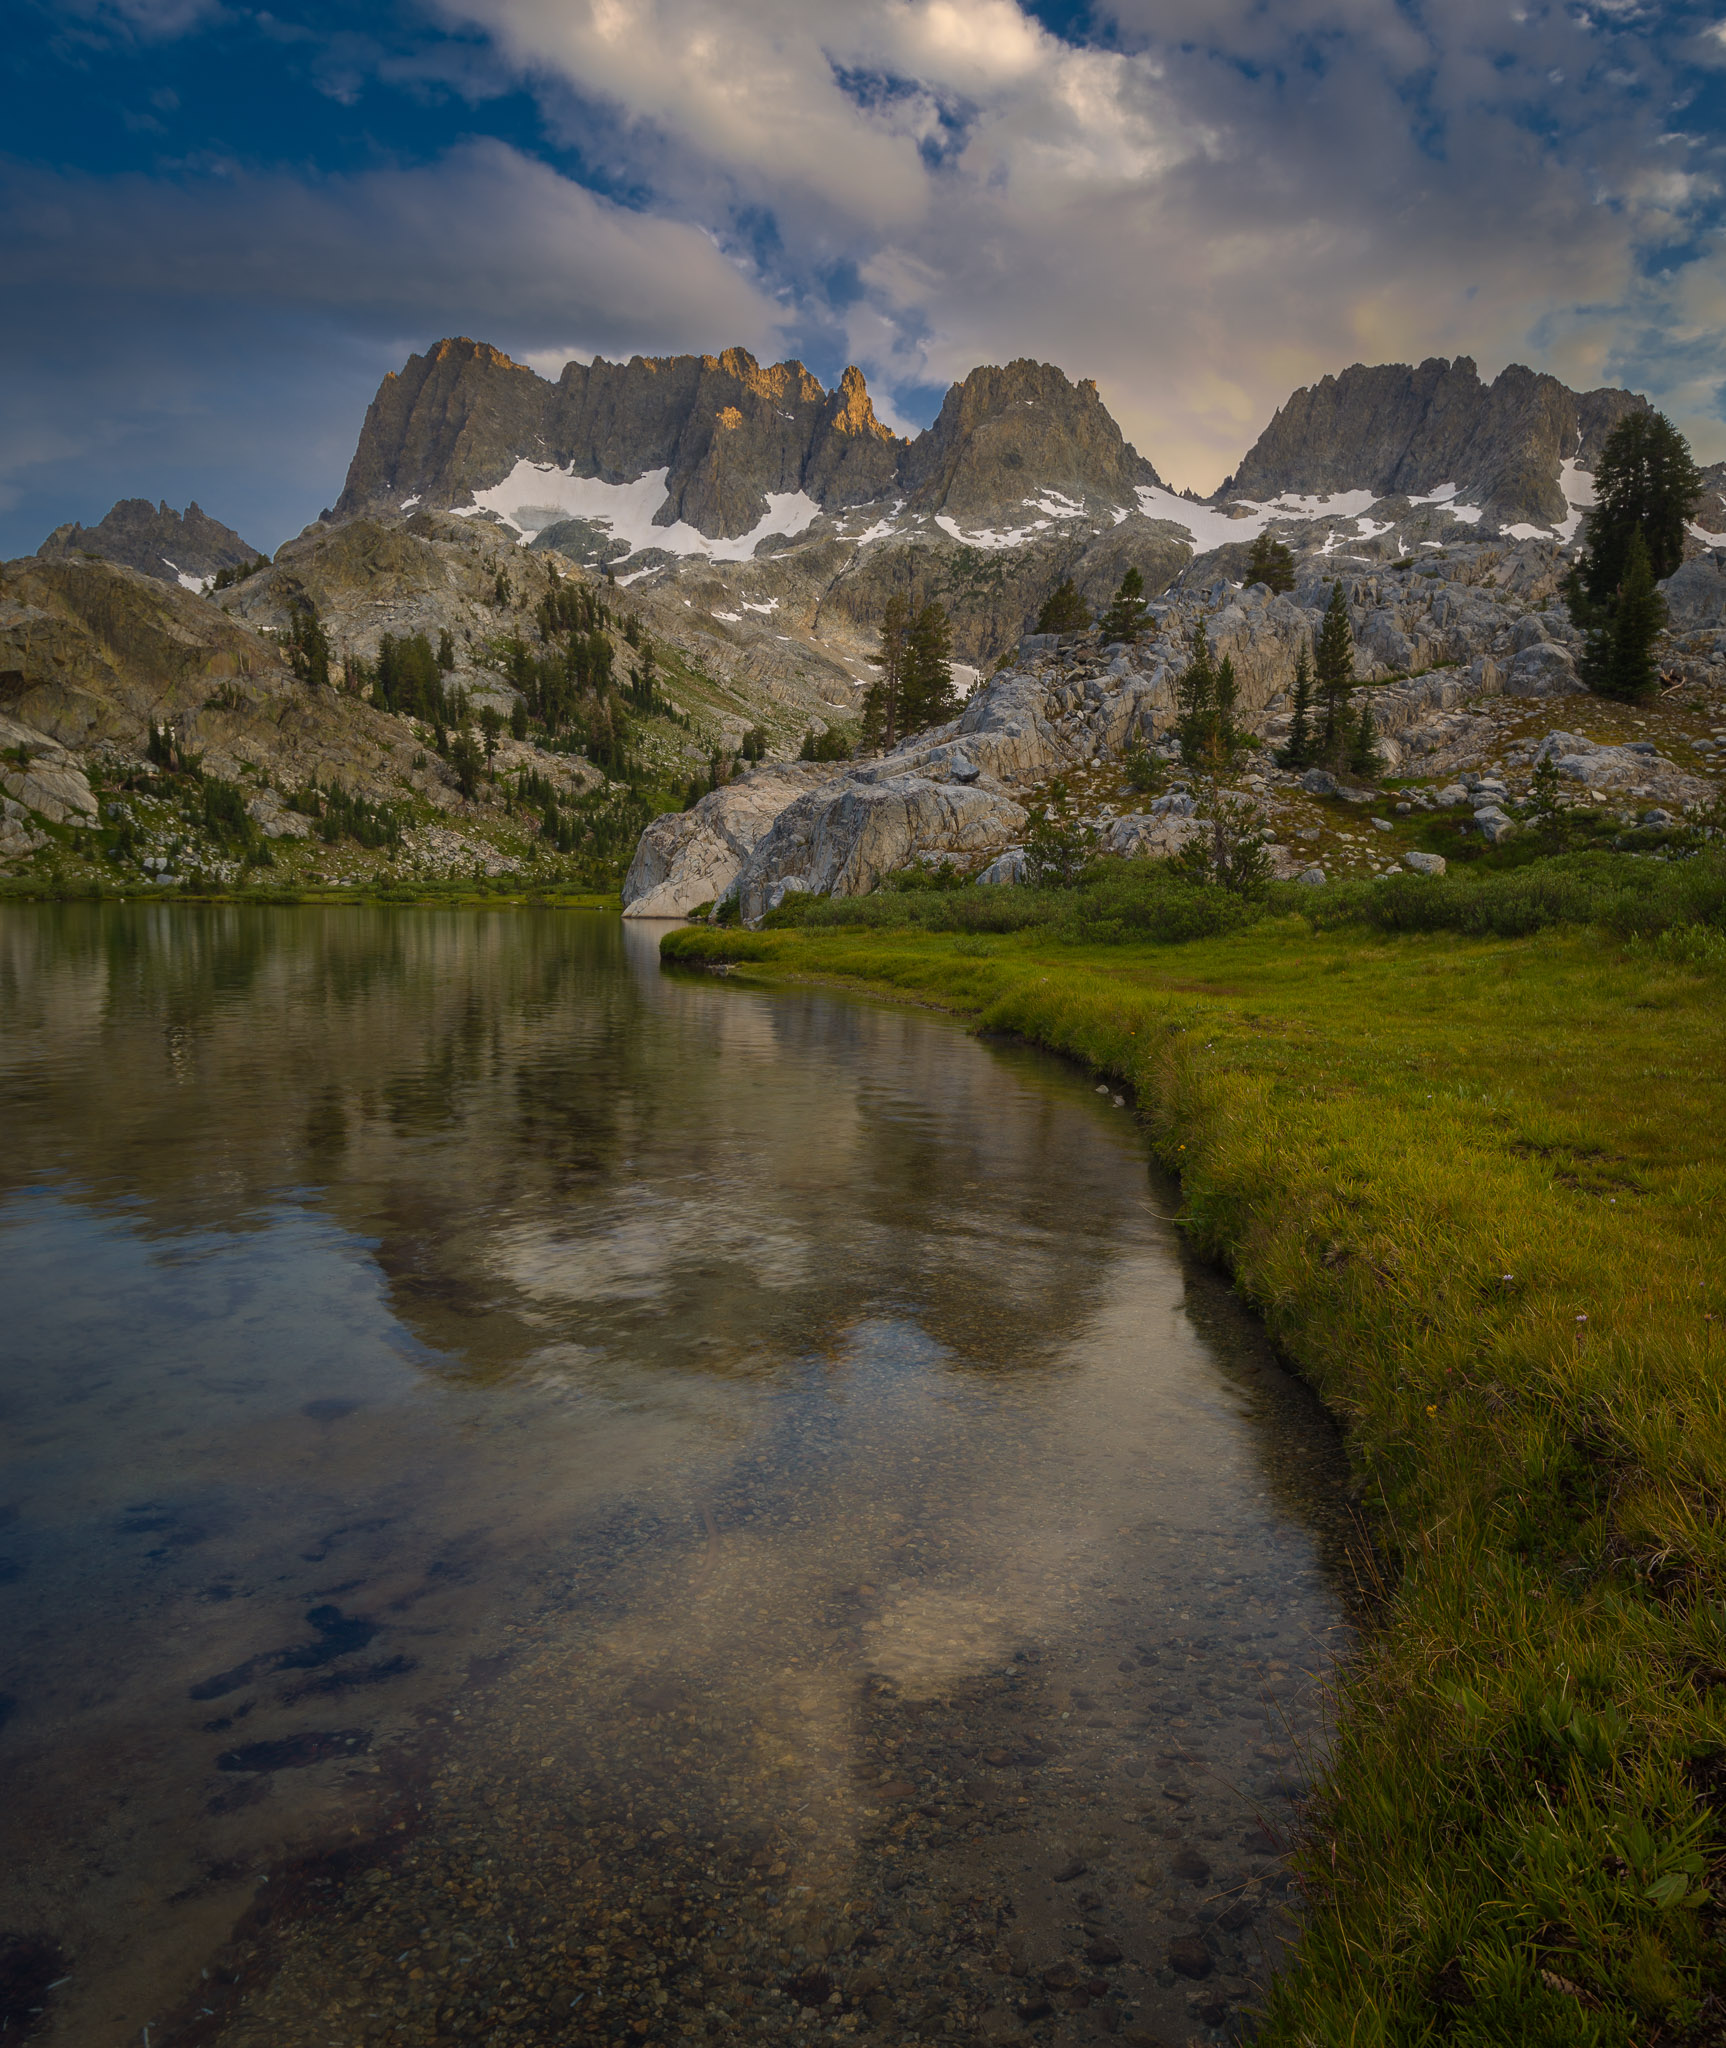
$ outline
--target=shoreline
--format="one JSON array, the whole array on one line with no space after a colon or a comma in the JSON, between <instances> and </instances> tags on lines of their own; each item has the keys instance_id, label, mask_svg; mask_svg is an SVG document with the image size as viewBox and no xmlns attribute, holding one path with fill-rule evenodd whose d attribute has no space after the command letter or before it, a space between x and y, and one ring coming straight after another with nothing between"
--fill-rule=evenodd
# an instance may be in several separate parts
<instances>
[{"instance_id":1,"label":"shoreline","mask_svg":"<svg viewBox=\"0 0 1726 2048\"><path fill-rule=\"evenodd\" d=\"M1341 1680L1338 1743L1306 1816L1306 1928L1268 2002L1261 2043L1462 2038L1640 2043L1713 2039L1726 1978L1714 1903L1726 1890L1726 1351L1726 1157L1726 1079L1716 973L1688 972L1574 929L1509 940L1298 930L1291 921L1181 946L1069 946L1021 933L986 941L907 931L741 932L680 928L661 943L670 964L831 982L960 1011L980 1030L1010 1032L1131 1088L1156 1158L1181 1179L1180 1225L1219 1264L1338 1422L1385 1574L1377 1627Z\"/></svg>"}]
</instances>

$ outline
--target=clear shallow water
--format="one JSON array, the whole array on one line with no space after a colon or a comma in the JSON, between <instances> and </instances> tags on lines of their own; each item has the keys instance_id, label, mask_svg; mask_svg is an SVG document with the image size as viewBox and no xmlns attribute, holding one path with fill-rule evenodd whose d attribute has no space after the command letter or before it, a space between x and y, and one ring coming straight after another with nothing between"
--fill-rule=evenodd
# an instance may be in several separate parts
<instances>
[{"instance_id":1,"label":"clear shallow water","mask_svg":"<svg viewBox=\"0 0 1726 2048\"><path fill-rule=\"evenodd\" d=\"M970 1039L944 1018L810 991L764 994L659 972L655 935L594 914L153 907L9 909L0 931L0 2040L264 2044L986 2038L1227 2038L1288 1931L1278 1845L1322 1728L1322 1673L1343 1639L1335 1570L1341 1463L1325 1423L1215 1279L1185 1263L1130 1118L1053 1061Z\"/></svg>"}]
</instances>

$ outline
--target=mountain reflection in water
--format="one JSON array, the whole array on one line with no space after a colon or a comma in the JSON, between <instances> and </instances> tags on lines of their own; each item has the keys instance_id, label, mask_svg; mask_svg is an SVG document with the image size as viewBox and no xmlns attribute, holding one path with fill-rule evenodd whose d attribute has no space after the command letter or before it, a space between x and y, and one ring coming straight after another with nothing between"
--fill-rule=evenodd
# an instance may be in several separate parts
<instances>
[{"instance_id":1,"label":"mountain reflection in water","mask_svg":"<svg viewBox=\"0 0 1726 2048\"><path fill-rule=\"evenodd\" d=\"M0 1453L1 1779L0 2006L11 2038L247 2044L812 2038L837 2030L901 2043L967 2033L1077 2042L1131 2027L1226 2038L1288 1929L1279 1847L1322 1722L1321 1674L1343 1637L1334 1580L1341 1461L1325 1424L1221 1286L1182 1261L1130 1118L1054 1062L970 1039L946 1019L802 989L768 994L660 974L652 934L595 913L16 906L0 914L0 1236L7 1314Z\"/></svg>"}]
</instances>

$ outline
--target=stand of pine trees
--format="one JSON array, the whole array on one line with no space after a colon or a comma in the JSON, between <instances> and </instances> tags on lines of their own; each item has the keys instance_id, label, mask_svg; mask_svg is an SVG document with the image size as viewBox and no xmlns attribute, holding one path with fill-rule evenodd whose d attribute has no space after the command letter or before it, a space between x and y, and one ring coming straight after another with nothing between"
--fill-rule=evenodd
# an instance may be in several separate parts
<instances>
[{"instance_id":1,"label":"stand of pine trees","mask_svg":"<svg viewBox=\"0 0 1726 2048\"><path fill-rule=\"evenodd\" d=\"M1098 625L1099 637L1105 645L1132 640L1141 629L1147 602L1142 574L1136 566L1128 566L1112 600Z\"/></svg>"},{"instance_id":2,"label":"stand of pine trees","mask_svg":"<svg viewBox=\"0 0 1726 2048\"><path fill-rule=\"evenodd\" d=\"M864 745L889 750L910 735L952 718L957 710L951 675L951 626L945 609L935 602L926 603L913 613L909 600L896 592L883 611L878 656L879 676L866 695L863 710Z\"/></svg>"},{"instance_id":3,"label":"stand of pine trees","mask_svg":"<svg viewBox=\"0 0 1726 2048\"><path fill-rule=\"evenodd\" d=\"M1584 680L1597 693L1628 701L1647 699L1660 688L1653 646L1666 621L1666 606L1656 584L1674 572L1682 560L1685 524L1701 495L1701 478L1684 438L1661 413L1628 413L1607 436L1595 477L1596 503L1587 516L1584 548L1565 586L1571 618L1587 635L1580 666Z\"/></svg>"},{"instance_id":4,"label":"stand of pine trees","mask_svg":"<svg viewBox=\"0 0 1726 2048\"><path fill-rule=\"evenodd\" d=\"M1231 658L1215 663L1202 620L1193 629L1188 666L1176 686L1178 712L1177 735L1181 744L1183 764L1197 771L1219 772L1234 764L1242 742L1235 720L1237 686Z\"/></svg>"},{"instance_id":5,"label":"stand of pine trees","mask_svg":"<svg viewBox=\"0 0 1726 2048\"><path fill-rule=\"evenodd\" d=\"M1247 578L1248 584L1261 583L1269 587L1273 593L1284 593L1294 589L1296 579L1292 552L1287 546L1264 532L1255 539L1249 552Z\"/></svg>"},{"instance_id":6,"label":"stand of pine trees","mask_svg":"<svg viewBox=\"0 0 1726 2048\"><path fill-rule=\"evenodd\" d=\"M1045 601L1038 614L1035 630L1039 634L1052 633L1059 634L1083 632L1089 629L1091 622L1089 611L1069 577L1062 581Z\"/></svg>"},{"instance_id":7,"label":"stand of pine trees","mask_svg":"<svg viewBox=\"0 0 1726 2048\"><path fill-rule=\"evenodd\" d=\"M1356 710L1350 700L1356 686L1354 641L1347 603L1338 580L1334 585L1311 661L1304 646L1298 652L1293 687L1293 717L1288 740L1278 757L1280 765L1294 770L1320 765L1332 771L1371 776L1379 770L1379 742L1369 705Z\"/></svg>"}]
</instances>

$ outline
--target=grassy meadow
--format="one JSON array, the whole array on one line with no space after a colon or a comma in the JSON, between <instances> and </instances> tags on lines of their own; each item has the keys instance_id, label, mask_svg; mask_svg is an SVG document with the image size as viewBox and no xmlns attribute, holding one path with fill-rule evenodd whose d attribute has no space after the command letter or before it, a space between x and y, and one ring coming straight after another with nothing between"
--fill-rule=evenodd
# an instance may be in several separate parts
<instances>
[{"instance_id":1,"label":"grassy meadow","mask_svg":"<svg viewBox=\"0 0 1726 2048\"><path fill-rule=\"evenodd\" d=\"M1626 859L1458 884L1445 900L1414 879L1242 922L1227 902L1132 915L1072 899L1036 916L1010 891L870 898L870 912L807 906L795 928L746 933L690 926L667 937L666 959L746 973L832 977L961 1010L982 1030L1023 1035L1131 1088L1157 1155L1181 1177L1183 1226L1222 1262L1345 1429L1377 1563L1376 1624L1342 1682L1338 1735L1299 1849L1308 1928L1262 2019L1264 2044L1638 2044L1726 2041L1726 940L1726 874L1714 856L1670 868Z\"/></svg>"}]
</instances>

